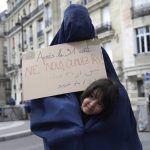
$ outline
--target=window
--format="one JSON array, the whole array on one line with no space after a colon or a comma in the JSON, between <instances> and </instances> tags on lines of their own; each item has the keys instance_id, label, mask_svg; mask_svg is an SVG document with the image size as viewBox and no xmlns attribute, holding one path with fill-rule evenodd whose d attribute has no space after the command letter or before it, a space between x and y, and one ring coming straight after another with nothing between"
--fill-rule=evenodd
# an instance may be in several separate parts
<instances>
[{"instance_id":1,"label":"window","mask_svg":"<svg viewBox=\"0 0 150 150\"><path fill-rule=\"evenodd\" d=\"M45 47L44 43L40 43L42 44L39 44L39 48L44 48Z\"/></svg>"},{"instance_id":2,"label":"window","mask_svg":"<svg viewBox=\"0 0 150 150\"><path fill-rule=\"evenodd\" d=\"M15 92L15 101L17 98L17 94Z\"/></svg>"},{"instance_id":3,"label":"window","mask_svg":"<svg viewBox=\"0 0 150 150\"><path fill-rule=\"evenodd\" d=\"M137 49L137 53L143 53L150 52L150 26L145 26L147 27L143 27L135 29L136 33L136 37Z\"/></svg>"},{"instance_id":4,"label":"window","mask_svg":"<svg viewBox=\"0 0 150 150\"><path fill-rule=\"evenodd\" d=\"M15 38L13 36L12 41L12 49L15 49Z\"/></svg>"},{"instance_id":5,"label":"window","mask_svg":"<svg viewBox=\"0 0 150 150\"><path fill-rule=\"evenodd\" d=\"M29 5L29 14L30 14L32 10L31 6L31 2Z\"/></svg>"},{"instance_id":6,"label":"window","mask_svg":"<svg viewBox=\"0 0 150 150\"><path fill-rule=\"evenodd\" d=\"M106 42L102 44L104 45L103 46L109 56L112 62L112 53L111 46L111 42Z\"/></svg>"},{"instance_id":7,"label":"window","mask_svg":"<svg viewBox=\"0 0 150 150\"><path fill-rule=\"evenodd\" d=\"M150 2L149 0L133 0L133 6L137 8L144 7L142 6L147 6L148 2L149 4Z\"/></svg>"},{"instance_id":8,"label":"window","mask_svg":"<svg viewBox=\"0 0 150 150\"><path fill-rule=\"evenodd\" d=\"M12 22L11 20L12 24L12 28L14 23L13 19L12 18Z\"/></svg>"},{"instance_id":9,"label":"window","mask_svg":"<svg viewBox=\"0 0 150 150\"><path fill-rule=\"evenodd\" d=\"M67 0L67 4L70 5L68 4L72 4L72 0Z\"/></svg>"},{"instance_id":10,"label":"window","mask_svg":"<svg viewBox=\"0 0 150 150\"><path fill-rule=\"evenodd\" d=\"M37 36L40 37L44 35L43 28L44 30L44 24L43 19L42 17L39 21L38 19L37 30Z\"/></svg>"},{"instance_id":11,"label":"window","mask_svg":"<svg viewBox=\"0 0 150 150\"><path fill-rule=\"evenodd\" d=\"M49 46L52 41L53 37L52 36L52 32L50 31L48 32L47 33L47 45Z\"/></svg>"},{"instance_id":12,"label":"window","mask_svg":"<svg viewBox=\"0 0 150 150\"><path fill-rule=\"evenodd\" d=\"M20 89L22 89L22 83L20 83Z\"/></svg>"},{"instance_id":13,"label":"window","mask_svg":"<svg viewBox=\"0 0 150 150\"><path fill-rule=\"evenodd\" d=\"M109 8L110 7L106 6L104 7L103 7L101 11L102 15L102 25L110 25L110 15Z\"/></svg>"},{"instance_id":14,"label":"window","mask_svg":"<svg viewBox=\"0 0 150 150\"><path fill-rule=\"evenodd\" d=\"M83 0L83 4L85 5L93 0Z\"/></svg>"},{"instance_id":15,"label":"window","mask_svg":"<svg viewBox=\"0 0 150 150\"><path fill-rule=\"evenodd\" d=\"M27 34L25 29L23 32L23 34L24 44L27 44Z\"/></svg>"},{"instance_id":16,"label":"window","mask_svg":"<svg viewBox=\"0 0 150 150\"><path fill-rule=\"evenodd\" d=\"M139 17L141 17L149 15L150 9L150 0L131 0L133 1L132 4L132 17L133 19Z\"/></svg>"},{"instance_id":17,"label":"window","mask_svg":"<svg viewBox=\"0 0 150 150\"><path fill-rule=\"evenodd\" d=\"M38 6L40 6L43 2L43 0L37 0Z\"/></svg>"},{"instance_id":18,"label":"window","mask_svg":"<svg viewBox=\"0 0 150 150\"><path fill-rule=\"evenodd\" d=\"M10 89L11 86L9 81L7 81L5 85L6 86L6 90L10 90L11 88Z\"/></svg>"},{"instance_id":19,"label":"window","mask_svg":"<svg viewBox=\"0 0 150 150\"><path fill-rule=\"evenodd\" d=\"M23 16L24 16L28 15L26 13L26 9L24 7L23 12Z\"/></svg>"},{"instance_id":20,"label":"window","mask_svg":"<svg viewBox=\"0 0 150 150\"><path fill-rule=\"evenodd\" d=\"M23 93L21 91L21 103L23 99Z\"/></svg>"},{"instance_id":21,"label":"window","mask_svg":"<svg viewBox=\"0 0 150 150\"><path fill-rule=\"evenodd\" d=\"M44 29L44 25L43 18L39 20L38 21L38 32Z\"/></svg>"},{"instance_id":22,"label":"window","mask_svg":"<svg viewBox=\"0 0 150 150\"><path fill-rule=\"evenodd\" d=\"M18 48L21 48L21 39L22 41L21 37L21 33L19 31L18 38Z\"/></svg>"},{"instance_id":23,"label":"window","mask_svg":"<svg viewBox=\"0 0 150 150\"><path fill-rule=\"evenodd\" d=\"M12 1L12 10L14 7L14 3Z\"/></svg>"},{"instance_id":24,"label":"window","mask_svg":"<svg viewBox=\"0 0 150 150\"><path fill-rule=\"evenodd\" d=\"M14 90L16 90L16 85L14 83Z\"/></svg>"},{"instance_id":25,"label":"window","mask_svg":"<svg viewBox=\"0 0 150 150\"><path fill-rule=\"evenodd\" d=\"M138 97L144 97L145 95L144 91L144 87L143 80L138 80L137 83L138 93Z\"/></svg>"},{"instance_id":26,"label":"window","mask_svg":"<svg viewBox=\"0 0 150 150\"><path fill-rule=\"evenodd\" d=\"M32 25L30 25L29 28L29 35L30 33L29 37L30 45L33 41L33 34Z\"/></svg>"},{"instance_id":27,"label":"window","mask_svg":"<svg viewBox=\"0 0 150 150\"><path fill-rule=\"evenodd\" d=\"M32 25L29 26L29 32L31 38L33 35Z\"/></svg>"},{"instance_id":28,"label":"window","mask_svg":"<svg viewBox=\"0 0 150 150\"><path fill-rule=\"evenodd\" d=\"M52 13L51 8L49 3L47 6L46 4L46 10L45 8L46 14L46 19L45 23L46 27L51 23L52 15Z\"/></svg>"},{"instance_id":29,"label":"window","mask_svg":"<svg viewBox=\"0 0 150 150\"><path fill-rule=\"evenodd\" d=\"M50 4L49 4L47 5L46 6L46 18L51 18L52 14L50 6Z\"/></svg>"}]
</instances>

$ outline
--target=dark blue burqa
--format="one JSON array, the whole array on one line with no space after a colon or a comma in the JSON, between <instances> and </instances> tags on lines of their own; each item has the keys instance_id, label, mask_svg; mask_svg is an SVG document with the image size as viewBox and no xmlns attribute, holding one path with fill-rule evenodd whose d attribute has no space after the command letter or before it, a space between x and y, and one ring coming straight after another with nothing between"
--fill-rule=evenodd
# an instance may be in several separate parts
<instances>
[{"instance_id":1,"label":"dark blue burqa","mask_svg":"<svg viewBox=\"0 0 150 150\"><path fill-rule=\"evenodd\" d=\"M114 111L110 117L106 121L97 116L92 116L85 125L83 124L80 107L78 93L71 93L43 98L40 100L32 100L31 124L31 128L34 133L39 136L43 138L45 150L143 150L137 134L136 127L136 123L127 93L123 86L121 84L117 76L113 66L105 50L102 49L106 69L108 77L118 82L120 89L118 102ZM52 41L51 45L53 45L75 41L79 41L84 40L91 39L95 37L94 28L88 13L87 9L82 6L78 5L70 5L66 10L64 15L64 19L60 29Z\"/></svg>"}]
</instances>

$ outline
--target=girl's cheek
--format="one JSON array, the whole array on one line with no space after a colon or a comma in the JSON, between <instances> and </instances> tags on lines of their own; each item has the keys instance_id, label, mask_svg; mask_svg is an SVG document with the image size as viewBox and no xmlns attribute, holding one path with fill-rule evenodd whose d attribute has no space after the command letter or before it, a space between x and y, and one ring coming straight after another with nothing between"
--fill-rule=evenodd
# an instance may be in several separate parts
<instances>
[{"instance_id":1,"label":"girl's cheek","mask_svg":"<svg viewBox=\"0 0 150 150\"><path fill-rule=\"evenodd\" d=\"M84 113L86 114L90 114L89 109L85 107L83 110Z\"/></svg>"},{"instance_id":2,"label":"girl's cheek","mask_svg":"<svg viewBox=\"0 0 150 150\"><path fill-rule=\"evenodd\" d=\"M82 107L86 107L86 105L87 105L85 101L83 101L82 106Z\"/></svg>"},{"instance_id":3,"label":"girl's cheek","mask_svg":"<svg viewBox=\"0 0 150 150\"><path fill-rule=\"evenodd\" d=\"M89 105L90 101L86 98L85 98L82 104L85 108L87 105Z\"/></svg>"},{"instance_id":4,"label":"girl's cheek","mask_svg":"<svg viewBox=\"0 0 150 150\"><path fill-rule=\"evenodd\" d=\"M95 109L97 113L100 113L102 110L102 108L98 106L97 107L96 109Z\"/></svg>"}]
</instances>

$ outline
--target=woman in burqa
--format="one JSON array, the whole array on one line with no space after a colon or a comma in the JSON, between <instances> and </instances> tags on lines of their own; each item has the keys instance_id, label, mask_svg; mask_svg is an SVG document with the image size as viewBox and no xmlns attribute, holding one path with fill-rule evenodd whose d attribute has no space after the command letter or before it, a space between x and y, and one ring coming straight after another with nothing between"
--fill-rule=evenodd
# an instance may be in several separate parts
<instances>
[{"instance_id":1,"label":"woman in burqa","mask_svg":"<svg viewBox=\"0 0 150 150\"><path fill-rule=\"evenodd\" d=\"M69 93L61 95L42 98L39 100L32 100L31 125L31 129L33 133L42 138L44 142L45 150L143 150L137 133L136 127L136 123L131 106L127 93L125 89L120 82L117 76L113 66L105 50L102 48L107 75L111 79L116 81L119 85L119 95L118 102L113 112L110 117L106 121L96 116L92 116L84 125L81 115L81 111L80 107L79 98L80 93ZM58 32L52 41L51 45L66 43L75 41L79 41L91 39L95 37L94 27L93 26L87 10L86 8L80 5L74 5L71 5L65 10L64 17L62 24Z\"/></svg>"}]
</instances>

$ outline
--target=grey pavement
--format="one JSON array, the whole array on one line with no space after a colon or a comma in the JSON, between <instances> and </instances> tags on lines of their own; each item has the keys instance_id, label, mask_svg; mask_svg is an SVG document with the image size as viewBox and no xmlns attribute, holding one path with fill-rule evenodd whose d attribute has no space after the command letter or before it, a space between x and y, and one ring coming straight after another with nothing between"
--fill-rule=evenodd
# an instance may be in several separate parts
<instances>
[{"instance_id":1,"label":"grey pavement","mask_svg":"<svg viewBox=\"0 0 150 150\"><path fill-rule=\"evenodd\" d=\"M4 141L9 140L16 138L27 136L32 134L31 130L30 129L30 122L27 120L24 120L20 121L12 121L4 122L0 122L0 141Z\"/></svg>"},{"instance_id":2,"label":"grey pavement","mask_svg":"<svg viewBox=\"0 0 150 150\"><path fill-rule=\"evenodd\" d=\"M28 135L32 135L33 134L30 129L30 121L28 120L23 120L21 121L14 121L4 122L0 122L0 142L5 141L6 141L19 138L22 137L24 137L28 136L30 137L28 138L32 137ZM143 146L143 150L150 150L150 132L138 132L139 136Z\"/></svg>"},{"instance_id":3,"label":"grey pavement","mask_svg":"<svg viewBox=\"0 0 150 150\"><path fill-rule=\"evenodd\" d=\"M150 150L150 132L140 132L138 133L143 147L143 150Z\"/></svg>"}]
</instances>

